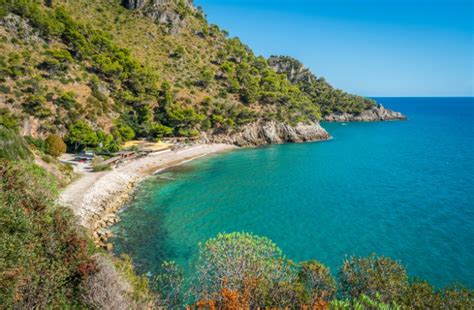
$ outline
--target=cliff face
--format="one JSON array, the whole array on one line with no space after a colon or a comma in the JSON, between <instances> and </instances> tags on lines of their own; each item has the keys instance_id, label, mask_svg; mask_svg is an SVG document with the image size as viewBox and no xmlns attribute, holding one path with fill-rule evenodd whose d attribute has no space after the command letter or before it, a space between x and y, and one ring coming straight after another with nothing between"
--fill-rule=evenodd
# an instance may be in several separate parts
<instances>
[{"instance_id":1,"label":"cliff face","mask_svg":"<svg viewBox=\"0 0 474 310\"><path fill-rule=\"evenodd\" d=\"M331 137L328 132L317 123L311 123L307 124L299 123L295 126L291 126L277 121L258 121L245 126L238 132L226 134L216 134L205 137L206 142L223 143L233 144L239 146L255 146L269 144L279 144L289 142L295 143L313 141L322 141L330 139Z\"/></svg>"},{"instance_id":2,"label":"cliff face","mask_svg":"<svg viewBox=\"0 0 474 310\"><path fill-rule=\"evenodd\" d=\"M380 105L377 105L375 101L364 97L348 94L340 90L334 88L322 78L318 78L298 60L288 56L271 56L268 61L273 70L281 74L285 74L290 82L296 85L312 99L313 103L320 106L324 121L369 121L402 120L407 118L400 113L389 110Z\"/></svg>"},{"instance_id":3,"label":"cliff face","mask_svg":"<svg viewBox=\"0 0 474 310\"><path fill-rule=\"evenodd\" d=\"M311 83L317 79L310 70L304 67L302 63L290 57L284 57L272 56L267 60L271 68L278 73L282 73L286 74L289 81L294 84L297 84L301 82L306 83Z\"/></svg>"},{"instance_id":4,"label":"cliff face","mask_svg":"<svg viewBox=\"0 0 474 310\"><path fill-rule=\"evenodd\" d=\"M193 0L187 0L178 1L174 0L123 0L121 5L130 10L138 10L147 17L152 19L156 23L169 26L169 33L174 35L178 33L185 22L184 10L194 11Z\"/></svg>"},{"instance_id":5,"label":"cliff face","mask_svg":"<svg viewBox=\"0 0 474 310\"><path fill-rule=\"evenodd\" d=\"M381 104L371 109L366 110L359 114L339 113L334 113L323 117L324 121L333 122L343 122L358 121L363 122L378 121L401 120L405 120L406 116L402 115L400 112L396 112L389 109L384 108Z\"/></svg>"},{"instance_id":6,"label":"cliff face","mask_svg":"<svg viewBox=\"0 0 474 310\"><path fill-rule=\"evenodd\" d=\"M128 9L134 10L137 9L141 9L145 7L146 6L160 7L164 6L168 4L171 4L177 2L174 0L123 0L122 5ZM190 7L194 6L193 5L193 1L191 0L186 0L182 1L182 3Z\"/></svg>"}]
</instances>

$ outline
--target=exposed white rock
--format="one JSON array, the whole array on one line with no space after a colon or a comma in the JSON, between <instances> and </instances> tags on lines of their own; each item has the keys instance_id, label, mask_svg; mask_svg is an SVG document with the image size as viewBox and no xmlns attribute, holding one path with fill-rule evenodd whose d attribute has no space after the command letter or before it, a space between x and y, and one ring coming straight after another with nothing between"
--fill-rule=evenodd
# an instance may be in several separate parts
<instances>
[{"instance_id":1,"label":"exposed white rock","mask_svg":"<svg viewBox=\"0 0 474 310\"><path fill-rule=\"evenodd\" d=\"M279 144L289 142L298 143L296 142L317 141L329 140L331 137L328 132L317 123L299 123L295 126L291 126L287 124L275 121L258 121L247 125L242 128L238 132L212 135L206 138L215 143L225 143L234 144L240 146L254 146L268 144Z\"/></svg>"},{"instance_id":2,"label":"exposed white rock","mask_svg":"<svg viewBox=\"0 0 474 310\"><path fill-rule=\"evenodd\" d=\"M389 109L384 108L383 105L379 105L369 110L366 110L359 114L339 113L334 113L330 115L324 117L324 121L335 122L344 122L357 121L364 122L377 121L400 120L405 120L407 116L405 116L399 112L396 112Z\"/></svg>"}]
</instances>

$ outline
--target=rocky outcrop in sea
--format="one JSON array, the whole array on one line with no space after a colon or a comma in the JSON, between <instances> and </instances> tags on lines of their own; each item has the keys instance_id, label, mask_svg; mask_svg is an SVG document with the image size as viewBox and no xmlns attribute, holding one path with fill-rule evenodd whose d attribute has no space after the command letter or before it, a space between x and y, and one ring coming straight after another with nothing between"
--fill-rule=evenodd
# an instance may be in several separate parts
<instances>
[{"instance_id":1,"label":"rocky outcrop in sea","mask_svg":"<svg viewBox=\"0 0 474 310\"><path fill-rule=\"evenodd\" d=\"M405 116L399 112L384 108L383 105L380 104L368 110L366 110L359 114L339 113L334 113L323 117L323 121L334 122L365 122L380 121L401 120L405 120L407 116Z\"/></svg>"},{"instance_id":2,"label":"rocky outcrop in sea","mask_svg":"<svg viewBox=\"0 0 474 310\"><path fill-rule=\"evenodd\" d=\"M317 123L299 123L294 126L275 121L265 121L261 120L247 125L237 132L215 134L203 137L208 142L233 144L239 146L255 146L269 144L279 144L288 142L299 143L297 142L322 141L330 139L331 137L328 132Z\"/></svg>"}]
</instances>

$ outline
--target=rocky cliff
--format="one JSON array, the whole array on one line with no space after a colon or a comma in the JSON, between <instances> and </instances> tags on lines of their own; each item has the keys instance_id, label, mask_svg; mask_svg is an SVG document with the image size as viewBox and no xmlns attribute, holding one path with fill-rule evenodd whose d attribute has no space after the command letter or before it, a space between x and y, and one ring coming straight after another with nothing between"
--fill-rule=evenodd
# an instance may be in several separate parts
<instances>
[{"instance_id":1,"label":"rocky cliff","mask_svg":"<svg viewBox=\"0 0 474 310\"><path fill-rule=\"evenodd\" d=\"M341 113L333 113L323 117L324 121L335 122L347 122L354 121L363 122L378 121L401 120L405 120L406 116L402 115L400 112L396 112L385 108L381 104L368 110L366 110L359 114Z\"/></svg>"},{"instance_id":2,"label":"rocky cliff","mask_svg":"<svg viewBox=\"0 0 474 310\"><path fill-rule=\"evenodd\" d=\"M272 56L267 60L271 68L278 73L282 73L286 74L289 81L294 84L297 84L301 82L306 83L311 83L316 80L315 75L300 62L293 58L288 56Z\"/></svg>"},{"instance_id":3,"label":"rocky cliff","mask_svg":"<svg viewBox=\"0 0 474 310\"><path fill-rule=\"evenodd\" d=\"M330 139L331 137L328 132L317 123L308 123L310 124L299 123L295 126L291 126L277 121L258 121L245 126L238 132L222 134L215 134L205 137L206 142L233 144L239 146L255 146L269 144L279 144L289 142L295 143L299 142L316 141L322 141Z\"/></svg>"},{"instance_id":4,"label":"rocky cliff","mask_svg":"<svg viewBox=\"0 0 474 310\"><path fill-rule=\"evenodd\" d=\"M176 3L176 1L174 0L123 0L122 5L128 9L134 10L137 9L141 9L147 6L157 7L155 8L166 6L166 5ZM184 0L180 2L189 7L193 7L193 1L191 0Z\"/></svg>"},{"instance_id":5,"label":"rocky cliff","mask_svg":"<svg viewBox=\"0 0 474 310\"><path fill-rule=\"evenodd\" d=\"M186 12L194 12L193 0L183 0L179 1L173 0L123 0L121 5L130 10L137 10L145 16L151 18L155 23L168 26L169 33L174 35L178 33L185 23Z\"/></svg>"},{"instance_id":6,"label":"rocky cliff","mask_svg":"<svg viewBox=\"0 0 474 310\"><path fill-rule=\"evenodd\" d=\"M380 105L377 105L375 101L364 97L349 94L334 88L323 79L325 78L317 77L299 61L289 56L271 56L268 61L272 69L278 73L285 74L290 82L296 85L312 99L313 103L319 105L324 121L372 121L395 120L401 120L407 118L400 113L389 110Z\"/></svg>"}]
</instances>

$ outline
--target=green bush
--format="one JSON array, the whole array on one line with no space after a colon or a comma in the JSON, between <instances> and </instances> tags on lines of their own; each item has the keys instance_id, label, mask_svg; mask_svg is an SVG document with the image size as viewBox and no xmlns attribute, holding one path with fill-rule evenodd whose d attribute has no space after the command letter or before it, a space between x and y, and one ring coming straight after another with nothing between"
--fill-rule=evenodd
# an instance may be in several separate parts
<instances>
[{"instance_id":1,"label":"green bush","mask_svg":"<svg viewBox=\"0 0 474 310\"><path fill-rule=\"evenodd\" d=\"M69 131L66 141L73 146L76 151L81 147L94 147L98 145L98 139L97 135L88 124L83 121L79 121L68 127Z\"/></svg>"},{"instance_id":2,"label":"green bush","mask_svg":"<svg viewBox=\"0 0 474 310\"><path fill-rule=\"evenodd\" d=\"M158 294L158 307L165 307L171 309L176 309L180 308L183 304L183 282L184 278L183 271L178 265L173 262L164 262L161 266L161 270L153 279L152 284L155 290Z\"/></svg>"},{"instance_id":3,"label":"green bush","mask_svg":"<svg viewBox=\"0 0 474 310\"><path fill-rule=\"evenodd\" d=\"M329 305L329 310L362 310L366 309L377 310L399 310L402 308L395 303L385 303L381 301L379 296L374 297L376 298L371 298L365 295L360 295L359 297L351 300L336 300L332 301Z\"/></svg>"},{"instance_id":4,"label":"green bush","mask_svg":"<svg viewBox=\"0 0 474 310\"><path fill-rule=\"evenodd\" d=\"M27 144L22 137L21 137L16 133L0 124L0 159L17 160L32 160L33 156Z\"/></svg>"},{"instance_id":5,"label":"green bush","mask_svg":"<svg viewBox=\"0 0 474 310\"><path fill-rule=\"evenodd\" d=\"M57 105L63 107L68 110L72 109L72 108L76 107L77 103L76 99L76 94L72 92L66 92L64 93L63 93L53 102Z\"/></svg>"},{"instance_id":6,"label":"green bush","mask_svg":"<svg viewBox=\"0 0 474 310\"><path fill-rule=\"evenodd\" d=\"M199 84L200 86L205 87L209 86L212 81L214 78L215 73L211 70L212 69L207 68L202 72L201 77Z\"/></svg>"},{"instance_id":7,"label":"green bush","mask_svg":"<svg viewBox=\"0 0 474 310\"><path fill-rule=\"evenodd\" d=\"M362 295L366 295L369 297L376 297L375 294L380 294L381 300L387 302L400 299L404 294L408 284L408 280L405 269L398 263L390 258L383 257L378 257L373 253L370 257L364 258L351 257L345 260L339 271L339 276L342 294L348 298L356 298Z\"/></svg>"},{"instance_id":8,"label":"green bush","mask_svg":"<svg viewBox=\"0 0 474 310\"><path fill-rule=\"evenodd\" d=\"M305 305L315 306L322 301L326 302L332 300L335 295L337 290L336 283L327 267L316 261L308 261L300 263L300 269L298 275L298 280L303 289L303 295L299 298Z\"/></svg>"},{"instance_id":9,"label":"green bush","mask_svg":"<svg viewBox=\"0 0 474 310\"><path fill-rule=\"evenodd\" d=\"M17 116L14 115L9 109L5 108L0 108L0 125L5 127L15 132L19 132L19 124Z\"/></svg>"},{"instance_id":10,"label":"green bush","mask_svg":"<svg viewBox=\"0 0 474 310\"><path fill-rule=\"evenodd\" d=\"M196 297L200 300L220 299L222 290L227 289L238 292L249 289L255 298L252 303L251 307L268 305L281 306L280 299L286 297L283 288L294 280L290 271L289 265L280 249L271 241L264 237L260 237L247 233L233 233L229 234L220 234L199 246L199 257L196 267L196 280L194 281Z\"/></svg>"},{"instance_id":11,"label":"green bush","mask_svg":"<svg viewBox=\"0 0 474 310\"><path fill-rule=\"evenodd\" d=\"M180 128L178 131L178 135L182 137L194 137L199 136L200 132L198 130L194 129L188 129Z\"/></svg>"},{"instance_id":12,"label":"green bush","mask_svg":"<svg viewBox=\"0 0 474 310\"><path fill-rule=\"evenodd\" d=\"M39 68L50 72L54 74L67 71L69 67L69 64L74 60L68 50L60 49L50 49L45 52L45 60L39 64Z\"/></svg>"},{"instance_id":13,"label":"green bush","mask_svg":"<svg viewBox=\"0 0 474 310\"><path fill-rule=\"evenodd\" d=\"M51 115L52 113L50 109L46 106L46 99L42 96L36 95L34 96L29 96L22 105L23 105L24 110L28 113L38 117L39 118L45 118Z\"/></svg>"},{"instance_id":14,"label":"green bush","mask_svg":"<svg viewBox=\"0 0 474 310\"><path fill-rule=\"evenodd\" d=\"M76 225L74 218L68 209L55 207L57 188L53 178L41 168L31 164L19 164L6 161L0 161L0 224L0 271L0 299L5 309L74 308L80 307L82 302L81 297L80 285L95 269L95 264L91 257L91 248L86 239Z\"/></svg>"},{"instance_id":15,"label":"green bush","mask_svg":"<svg viewBox=\"0 0 474 310\"><path fill-rule=\"evenodd\" d=\"M27 143L31 146L42 152L45 152L45 142L43 139L39 138L35 138L31 136L25 136L24 138Z\"/></svg>"},{"instance_id":16,"label":"green bush","mask_svg":"<svg viewBox=\"0 0 474 310\"><path fill-rule=\"evenodd\" d=\"M53 134L51 134L46 138L45 143L45 152L50 155L54 157L58 157L64 153L66 152L66 145L61 137L57 135Z\"/></svg>"},{"instance_id":17,"label":"green bush","mask_svg":"<svg viewBox=\"0 0 474 310\"><path fill-rule=\"evenodd\" d=\"M121 142L126 142L131 140L135 137L135 133L133 129L129 126L125 124L118 124L113 128L113 133L114 137L118 138Z\"/></svg>"},{"instance_id":18,"label":"green bush","mask_svg":"<svg viewBox=\"0 0 474 310\"><path fill-rule=\"evenodd\" d=\"M92 171L95 172L99 172L111 170L111 169L110 165L104 164L99 164L101 163L97 164L96 164L92 166Z\"/></svg>"},{"instance_id":19,"label":"green bush","mask_svg":"<svg viewBox=\"0 0 474 310\"><path fill-rule=\"evenodd\" d=\"M173 133L173 129L167 126L158 123L154 123L156 124L153 124L150 130L150 133L152 137L156 138L160 138L168 136L171 136Z\"/></svg>"}]
</instances>

